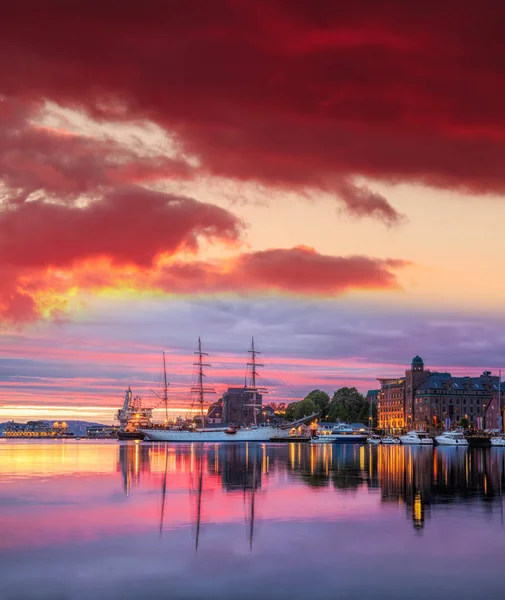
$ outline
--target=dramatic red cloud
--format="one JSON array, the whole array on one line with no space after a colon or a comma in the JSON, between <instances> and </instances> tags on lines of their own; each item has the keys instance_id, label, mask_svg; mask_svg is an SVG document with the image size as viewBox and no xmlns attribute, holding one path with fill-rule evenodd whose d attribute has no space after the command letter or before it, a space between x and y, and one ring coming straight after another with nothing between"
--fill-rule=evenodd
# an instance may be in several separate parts
<instances>
[{"instance_id":1,"label":"dramatic red cloud","mask_svg":"<svg viewBox=\"0 0 505 600\"><path fill-rule=\"evenodd\" d=\"M146 182L162 178L185 179L191 177L191 170L186 162L159 155L142 156L110 139L99 139L75 135L36 126L32 121L43 114L43 106L39 104L0 100L0 178L7 187L7 196L12 201L23 201L30 193L39 192L56 196L58 200L72 200L84 194L94 194L98 191L115 186Z\"/></svg>"},{"instance_id":2,"label":"dramatic red cloud","mask_svg":"<svg viewBox=\"0 0 505 600\"><path fill-rule=\"evenodd\" d=\"M399 288L398 283L392 271L406 266L407 262L399 260L383 260L357 256L351 257L341 257L322 255L311 248L301 246L289 249L273 249L264 251L245 253L228 262L213 264L203 262L187 263L177 263L163 267L153 278L153 285L172 292L186 293L198 290L210 292L217 291L231 291L236 293L279 292L328 296L340 294L350 289L378 289Z\"/></svg>"},{"instance_id":3,"label":"dramatic red cloud","mask_svg":"<svg viewBox=\"0 0 505 600\"><path fill-rule=\"evenodd\" d=\"M116 263L149 266L156 257L163 253L173 254L183 250L196 251L199 236L231 242L238 242L242 224L231 213L219 207L192 199L133 187L111 192L99 201L93 202L83 208L37 201L23 203L0 213L0 263L9 267L25 268L57 266L72 266L76 261L101 256L109 257Z\"/></svg>"},{"instance_id":4,"label":"dramatic red cloud","mask_svg":"<svg viewBox=\"0 0 505 600\"><path fill-rule=\"evenodd\" d=\"M242 223L229 212L219 207L189 198L156 192L137 187L131 187L108 192L102 199L83 206L50 203L40 200L12 204L0 211L0 264L2 271L0 286L0 321L24 322L38 318L40 309L35 301L38 292L64 292L72 286L75 275L71 270L89 259L104 259L108 260L109 286L113 280L112 272L120 265L132 265L147 271L158 256L197 251L199 238L237 244L242 230ZM67 269L59 280L48 275L52 267ZM54 319L60 315L62 309L57 304L49 303Z\"/></svg>"},{"instance_id":5,"label":"dramatic red cloud","mask_svg":"<svg viewBox=\"0 0 505 600\"><path fill-rule=\"evenodd\" d=\"M0 93L13 97L34 99L49 98L63 105L84 107L98 117L120 119L148 118L155 121L177 136L182 148L200 159L200 172L299 190L321 189L335 193L357 215L371 214L392 224L400 217L384 198L352 186L353 177L362 176L393 182L407 181L477 193L504 192L503 162L505 155L505 114L502 99L505 94L505 44L503 35L504 5L496 2L400 2L392 0L345 3L331 1L274 0L250 2L191 0L178 4L147 0L141 4L90 0L85 5L56 1L21 0L0 6Z\"/></svg>"}]
</instances>

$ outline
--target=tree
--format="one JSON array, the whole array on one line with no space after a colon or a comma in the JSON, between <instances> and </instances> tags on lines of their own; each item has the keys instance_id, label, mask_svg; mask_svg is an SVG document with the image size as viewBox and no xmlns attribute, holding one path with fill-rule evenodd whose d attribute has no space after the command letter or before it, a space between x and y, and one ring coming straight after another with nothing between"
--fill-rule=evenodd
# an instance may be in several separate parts
<instances>
[{"instance_id":1,"label":"tree","mask_svg":"<svg viewBox=\"0 0 505 600\"><path fill-rule=\"evenodd\" d=\"M354 387L343 387L335 392L329 406L328 417L330 421L358 422L368 424L370 413L370 404L362 394ZM376 407L372 406L372 418L376 413Z\"/></svg>"},{"instance_id":2,"label":"tree","mask_svg":"<svg viewBox=\"0 0 505 600\"><path fill-rule=\"evenodd\" d=\"M294 421L295 419L295 409L298 403L299 402L293 402L289 404L288 404L285 410L285 413L284 418L288 421Z\"/></svg>"},{"instance_id":3,"label":"tree","mask_svg":"<svg viewBox=\"0 0 505 600\"><path fill-rule=\"evenodd\" d=\"M330 403L330 399L328 394L325 392L317 389L310 392L305 398L305 401L309 399L313 401L319 414L319 420L324 420L327 416Z\"/></svg>"},{"instance_id":4,"label":"tree","mask_svg":"<svg viewBox=\"0 0 505 600\"><path fill-rule=\"evenodd\" d=\"M467 429L469 426L469 420L465 417L460 420L459 424L462 428Z\"/></svg>"},{"instance_id":5,"label":"tree","mask_svg":"<svg viewBox=\"0 0 505 600\"><path fill-rule=\"evenodd\" d=\"M294 409L294 421L310 415L318 412L318 407L312 399L307 397L303 400L297 403Z\"/></svg>"}]
</instances>

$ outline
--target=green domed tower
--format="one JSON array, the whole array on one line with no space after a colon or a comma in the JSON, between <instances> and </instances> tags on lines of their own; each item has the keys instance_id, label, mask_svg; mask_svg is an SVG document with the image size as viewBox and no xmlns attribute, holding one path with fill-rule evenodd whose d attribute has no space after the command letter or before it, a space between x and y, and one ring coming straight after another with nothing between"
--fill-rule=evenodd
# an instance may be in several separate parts
<instances>
[{"instance_id":1,"label":"green domed tower","mask_svg":"<svg viewBox=\"0 0 505 600\"><path fill-rule=\"evenodd\" d=\"M422 358L418 355L416 355L412 360L411 367L412 371L423 371L424 369L424 363Z\"/></svg>"}]
</instances>

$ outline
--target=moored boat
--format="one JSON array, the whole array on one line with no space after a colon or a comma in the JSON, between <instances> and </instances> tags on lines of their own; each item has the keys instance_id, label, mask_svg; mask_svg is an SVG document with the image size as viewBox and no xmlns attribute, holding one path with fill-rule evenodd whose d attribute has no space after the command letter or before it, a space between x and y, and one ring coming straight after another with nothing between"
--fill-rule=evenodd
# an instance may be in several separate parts
<instances>
[{"instance_id":1,"label":"moored boat","mask_svg":"<svg viewBox=\"0 0 505 600\"><path fill-rule=\"evenodd\" d=\"M395 445L400 444L400 439L389 435L387 436L385 436L382 440L382 444L389 445Z\"/></svg>"},{"instance_id":2,"label":"moored boat","mask_svg":"<svg viewBox=\"0 0 505 600\"><path fill-rule=\"evenodd\" d=\"M426 445L433 446L434 444L433 438L429 436L426 432L413 430L404 435L400 437L401 444L412 445Z\"/></svg>"},{"instance_id":3,"label":"moored boat","mask_svg":"<svg viewBox=\"0 0 505 600\"><path fill-rule=\"evenodd\" d=\"M469 445L468 441L465 437L462 432L458 431L445 431L439 436L435 438L436 442L440 445L457 446L467 446Z\"/></svg>"},{"instance_id":4,"label":"moored boat","mask_svg":"<svg viewBox=\"0 0 505 600\"><path fill-rule=\"evenodd\" d=\"M375 434L370 434L367 438L367 440L366 440L368 444L377 445L378 445L381 443L381 439L379 435Z\"/></svg>"}]
</instances>

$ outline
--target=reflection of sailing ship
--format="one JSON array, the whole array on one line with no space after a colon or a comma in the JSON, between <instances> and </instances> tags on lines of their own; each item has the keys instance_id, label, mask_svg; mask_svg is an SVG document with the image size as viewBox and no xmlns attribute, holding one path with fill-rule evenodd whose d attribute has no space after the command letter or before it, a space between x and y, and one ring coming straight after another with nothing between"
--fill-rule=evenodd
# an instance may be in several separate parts
<instances>
[{"instance_id":1,"label":"reflection of sailing ship","mask_svg":"<svg viewBox=\"0 0 505 600\"><path fill-rule=\"evenodd\" d=\"M267 469L267 462L263 447L252 445L240 453L233 451L233 447L226 447L226 452L221 452L213 453L201 446L195 454L196 469L194 474L191 478L191 489L195 499L195 553L199 549L204 511L204 457L207 462L206 471L212 473L212 467L217 475L215 467L221 459L222 467L220 471L224 489L232 493L242 491L244 495L244 501L248 500L248 509L246 519L248 526L248 536L249 546L252 551L254 534L256 506L256 491L261 485L261 475L262 469ZM228 475L235 470L235 474L230 478Z\"/></svg>"}]
</instances>

